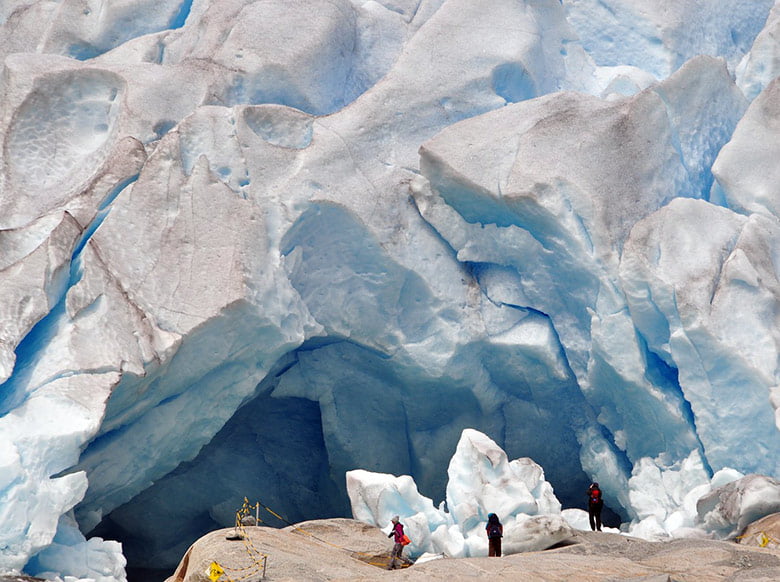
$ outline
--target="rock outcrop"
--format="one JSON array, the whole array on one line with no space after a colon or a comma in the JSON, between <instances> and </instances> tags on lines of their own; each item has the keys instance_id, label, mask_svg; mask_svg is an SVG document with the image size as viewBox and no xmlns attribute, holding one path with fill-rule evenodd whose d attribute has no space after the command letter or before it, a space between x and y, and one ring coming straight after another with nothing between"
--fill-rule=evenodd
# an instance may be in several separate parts
<instances>
[{"instance_id":1,"label":"rock outcrop","mask_svg":"<svg viewBox=\"0 0 780 582\"><path fill-rule=\"evenodd\" d=\"M737 541L743 545L773 548L780 548L780 513L773 513L762 518L748 525L740 536L737 537Z\"/></svg>"},{"instance_id":2,"label":"rock outcrop","mask_svg":"<svg viewBox=\"0 0 780 582\"><path fill-rule=\"evenodd\" d=\"M244 527L245 539L227 539L236 536L232 528L212 532L197 541L187 552L175 573L165 582L209 582L207 571L212 563L220 564L232 580L246 575L253 566L252 553L267 555L265 581L365 581L390 579L408 581L446 581L468 579L487 580L496 578L529 582L556 580L576 580L582 582L620 581L625 580L706 582L727 581L772 581L780 579L780 550L739 545L735 543L702 539L680 539L664 542L650 542L622 535L597 532L579 532L571 541L550 550L509 555L499 559L491 558L437 559L392 572L384 569L392 544L382 531L355 520L334 519L305 522L282 530L265 527Z\"/></svg>"}]
</instances>

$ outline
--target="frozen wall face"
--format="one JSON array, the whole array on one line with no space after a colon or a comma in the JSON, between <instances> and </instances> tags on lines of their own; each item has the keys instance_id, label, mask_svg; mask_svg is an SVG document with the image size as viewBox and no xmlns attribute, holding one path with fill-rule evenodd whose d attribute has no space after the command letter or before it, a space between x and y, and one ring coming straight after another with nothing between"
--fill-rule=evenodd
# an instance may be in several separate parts
<instances>
[{"instance_id":1,"label":"frozen wall face","mask_svg":"<svg viewBox=\"0 0 780 582\"><path fill-rule=\"evenodd\" d=\"M750 51L753 41L764 26L768 13L775 0L726 0L715 5L704 0L691 0L680 2L673 0L561 0L565 8L568 20L578 33L586 49L598 66L636 66L660 78L666 77L691 58L698 55L721 56L734 66Z\"/></svg>"},{"instance_id":2,"label":"frozen wall face","mask_svg":"<svg viewBox=\"0 0 780 582\"><path fill-rule=\"evenodd\" d=\"M464 428L480 430L512 458L529 457L539 464L564 507L580 505L588 480L598 479L617 521L645 520L656 475L675 475L693 458L692 487L722 470L778 476L778 228L776 164L779 86L767 77L779 55L772 2L644 2L411 0L393 1L44 2L5 2L0 9L0 54L4 56L0 103L0 501L0 569L108 582L126 579L126 570L172 568L191 541L211 528L231 525L244 497L258 499L291 521L350 513L344 474L355 469L412 476L422 496L444 500L447 464ZM665 516L674 516L676 495L662 503ZM588 25L615 35L590 34Z\"/></svg>"}]
</instances>

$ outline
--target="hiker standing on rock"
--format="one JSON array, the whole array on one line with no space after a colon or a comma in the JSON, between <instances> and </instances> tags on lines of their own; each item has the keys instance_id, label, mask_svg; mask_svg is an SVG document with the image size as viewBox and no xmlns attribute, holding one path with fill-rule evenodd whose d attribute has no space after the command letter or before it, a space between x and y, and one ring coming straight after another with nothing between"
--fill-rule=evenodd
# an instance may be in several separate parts
<instances>
[{"instance_id":1,"label":"hiker standing on rock","mask_svg":"<svg viewBox=\"0 0 780 582\"><path fill-rule=\"evenodd\" d=\"M592 531L602 531L601 517L601 513L603 506L602 494L598 482L593 482L588 489L588 510L590 527Z\"/></svg>"},{"instance_id":2,"label":"hiker standing on rock","mask_svg":"<svg viewBox=\"0 0 780 582\"><path fill-rule=\"evenodd\" d=\"M395 515L391 520L393 527L388 537L394 537L394 544L388 569L391 570L399 567L403 560L402 556L403 546L402 541L404 537L404 528L399 520L399 516ZM398 567L396 563L397 559L399 563Z\"/></svg>"},{"instance_id":3,"label":"hiker standing on rock","mask_svg":"<svg viewBox=\"0 0 780 582\"><path fill-rule=\"evenodd\" d=\"M502 553L502 543L503 527L499 520L498 516L494 513L490 513L488 516L488 521L486 527L486 532L489 544L488 555L490 557L501 557Z\"/></svg>"}]
</instances>

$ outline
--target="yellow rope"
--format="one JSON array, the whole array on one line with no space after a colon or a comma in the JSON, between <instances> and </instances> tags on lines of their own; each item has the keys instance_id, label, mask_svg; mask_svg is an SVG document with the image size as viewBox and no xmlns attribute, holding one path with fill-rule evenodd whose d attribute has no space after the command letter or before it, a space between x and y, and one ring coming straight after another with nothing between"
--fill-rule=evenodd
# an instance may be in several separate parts
<instances>
[{"instance_id":1,"label":"yellow rope","mask_svg":"<svg viewBox=\"0 0 780 582\"><path fill-rule=\"evenodd\" d=\"M770 542L780 545L780 541L770 536L765 532L761 531L757 539L759 547L765 548ZM745 534L740 536L735 539L743 539L749 537L751 537L756 534Z\"/></svg>"},{"instance_id":2,"label":"yellow rope","mask_svg":"<svg viewBox=\"0 0 780 582\"><path fill-rule=\"evenodd\" d=\"M324 540L290 522L259 501L251 505L245 496L242 508L236 511L236 517L235 528L239 533L248 555L252 563L244 568L230 568L215 561L211 563L207 574L212 582L241 582L261 572L264 576L268 555L258 551L244 528L242 521L253 510L258 511L262 508L281 521L292 527L294 532L299 532L309 536L324 544L364 557L375 557L374 554L353 550ZM369 560L363 560L368 564L376 566L385 566L385 562L380 563ZM246 575L240 578L234 578L227 572L231 572L234 576L247 571ZM258 523L263 521L257 517Z\"/></svg>"},{"instance_id":3,"label":"yellow rope","mask_svg":"<svg viewBox=\"0 0 780 582\"><path fill-rule=\"evenodd\" d=\"M780 545L780 542L776 539L768 535L764 532L761 532L761 536L759 539L759 547L766 547L770 542L774 542L776 544Z\"/></svg>"},{"instance_id":4,"label":"yellow rope","mask_svg":"<svg viewBox=\"0 0 780 582\"><path fill-rule=\"evenodd\" d=\"M245 496L243 506L236 513L235 528L239 533L250 560L251 564L242 568L232 568L222 565L215 561L211 565L208 574L210 579L214 582L222 580L225 582L240 582L254 576L256 574L265 572L268 556L255 548L251 538L247 533L242 522L243 518L249 515L250 510L259 508L259 502L253 506L249 504L248 500ZM233 576L242 576L235 578ZM232 573L232 577L228 572Z\"/></svg>"}]
</instances>

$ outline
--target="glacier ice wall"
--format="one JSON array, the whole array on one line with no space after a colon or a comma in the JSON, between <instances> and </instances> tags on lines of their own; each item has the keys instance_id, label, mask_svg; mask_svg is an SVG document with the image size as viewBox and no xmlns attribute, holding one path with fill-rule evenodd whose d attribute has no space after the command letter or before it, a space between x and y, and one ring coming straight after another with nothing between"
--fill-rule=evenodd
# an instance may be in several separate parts
<instances>
[{"instance_id":1,"label":"glacier ice wall","mask_svg":"<svg viewBox=\"0 0 780 582\"><path fill-rule=\"evenodd\" d=\"M577 506L589 479L598 478L616 520L638 519L644 510L627 494L639 471L677 467L695 452L708 476L724 468L778 477L778 167L778 4L770 0L725 2L609 0L395 0L187 0L180 2L11 0L0 5L0 136L3 144L0 177L0 568L52 572L107 581L123 578L120 556L87 571L74 557L99 548L98 537L122 541L130 568L171 568L195 536L230 523L244 496L261 500L291 521L349 513L344 474L353 469L412 475L424 496L442 500L446 464L464 427L483 431L513 458L530 457L540 464L564 506ZM106 540L105 553L117 556L117 546Z\"/></svg>"}]
</instances>

